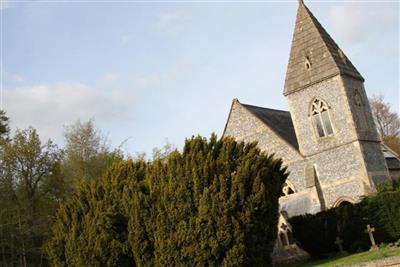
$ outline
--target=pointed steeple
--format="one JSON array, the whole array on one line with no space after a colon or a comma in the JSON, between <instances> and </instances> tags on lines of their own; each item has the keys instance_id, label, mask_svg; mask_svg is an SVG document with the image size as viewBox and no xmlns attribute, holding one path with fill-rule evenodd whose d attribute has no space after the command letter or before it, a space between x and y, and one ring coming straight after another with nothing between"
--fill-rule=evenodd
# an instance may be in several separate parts
<instances>
[{"instance_id":1,"label":"pointed steeple","mask_svg":"<svg viewBox=\"0 0 400 267\"><path fill-rule=\"evenodd\" d=\"M359 80L364 81L361 75L350 61L344 54L335 42L305 5L303 0L299 0L299 3L295 27L287 72L285 82L284 91L284 95L300 90L308 86L340 74L347 75Z\"/></svg>"}]
</instances>

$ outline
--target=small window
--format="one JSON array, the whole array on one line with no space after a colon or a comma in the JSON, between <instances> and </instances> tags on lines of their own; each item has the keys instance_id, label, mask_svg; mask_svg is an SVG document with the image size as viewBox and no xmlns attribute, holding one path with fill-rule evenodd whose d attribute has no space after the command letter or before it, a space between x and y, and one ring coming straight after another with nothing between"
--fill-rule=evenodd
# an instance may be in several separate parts
<instances>
[{"instance_id":1,"label":"small window","mask_svg":"<svg viewBox=\"0 0 400 267\"><path fill-rule=\"evenodd\" d=\"M312 103L311 111L311 115L313 119L316 130L317 133L319 137L324 137L333 135L333 130L329 114L328 107L324 101L317 99Z\"/></svg>"},{"instance_id":2,"label":"small window","mask_svg":"<svg viewBox=\"0 0 400 267\"><path fill-rule=\"evenodd\" d=\"M308 70L310 70L312 65L311 66L311 62L309 58L310 57L305 57L305 68Z\"/></svg>"},{"instance_id":3,"label":"small window","mask_svg":"<svg viewBox=\"0 0 400 267\"><path fill-rule=\"evenodd\" d=\"M293 185L289 184L291 183L286 182L283 186L281 195L282 197L290 195L295 193L295 189L294 189Z\"/></svg>"}]
</instances>

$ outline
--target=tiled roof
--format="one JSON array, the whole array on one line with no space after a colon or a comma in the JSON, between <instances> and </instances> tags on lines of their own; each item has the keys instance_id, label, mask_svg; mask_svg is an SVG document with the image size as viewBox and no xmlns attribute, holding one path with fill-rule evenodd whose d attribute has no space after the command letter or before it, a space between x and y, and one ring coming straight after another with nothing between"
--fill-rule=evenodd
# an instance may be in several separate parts
<instances>
[{"instance_id":1,"label":"tiled roof","mask_svg":"<svg viewBox=\"0 0 400 267\"><path fill-rule=\"evenodd\" d=\"M294 128L291 117L290 112L287 111L277 110L244 104L240 104L271 128L274 132L280 136L295 148L298 149L298 144Z\"/></svg>"},{"instance_id":2,"label":"tiled roof","mask_svg":"<svg viewBox=\"0 0 400 267\"><path fill-rule=\"evenodd\" d=\"M361 75L350 61L306 6L300 0L299 4L292 44L284 88L284 95L300 90L308 86L339 74L350 76L360 80L365 81Z\"/></svg>"}]
</instances>

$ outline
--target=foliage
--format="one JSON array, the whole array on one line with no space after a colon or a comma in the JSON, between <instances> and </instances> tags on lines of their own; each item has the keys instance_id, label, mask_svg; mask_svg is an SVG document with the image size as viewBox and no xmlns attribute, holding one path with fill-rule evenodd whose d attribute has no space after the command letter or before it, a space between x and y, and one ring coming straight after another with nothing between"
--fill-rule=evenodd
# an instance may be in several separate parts
<instances>
[{"instance_id":1,"label":"foliage","mask_svg":"<svg viewBox=\"0 0 400 267\"><path fill-rule=\"evenodd\" d=\"M398 136L387 136L383 137L383 143L386 145L396 153L398 154L396 155L400 155L400 137Z\"/></svg>"},{"instance_id":2,"label":"foliage","mask_svg":"<svg viewBox=\"0 0 400 267\"><path fill-rule=\"evenodd\" d=\"M84 185L67 204L62 207L57 215L52 238L46 246L52 265L59 266L70 264L77 266L110 266L121 261L131 264L132 257L136 266L244 266L271 266L270 256L276 236L276 226L278 218L278 200L281 188L287 175L282 167L282 162L264 154L253 144L236 143L233 139L218 140L214 136L208 141L200 137L187 140L182 153L175 151L165 158L157 159L150 163L129 161L120 163L112 169L107 177L99 182ZM110 221L109 217L118 219L118 227ZM108 225L101 227L102 222L108 220ZM102 255L107 251L107 256Z\"/></svg>"},{"instance_id":3,"label":"foliage","mask_svg":"<svg viewBox=\"0 0 400 267\"><path fill-rule=\"evenodd\" d=\"M0 110L0 141L8 138L9 131L9 119L6 115L6 114L4 110Z\"/></svg>"},{"instance_id":4,"label":"foliage","mask_svg":"<svg viewBox=\"0 0 400 267\"><path fill-rule=\"evenodd\" d=\"M373 117L377 127L378 131L382 138L389 136L399 136L400 132L400 119L397 113L391 110L391 107L389 103L384 101L383 96L375 96L369 100Z\"/></svg>"},{"instance_id":5,"label":"foliage","mask_svg":"<svg viewBox=\"0 0 400 267\"><path fill-rule=\"evenodd\" d=\"M353 205L349 204L312 215L297 216L290 219L294 235L302 247L315 257L323 257L338 251L338 247L334 242L337 236L343 240L343 246L346 251L353 252L370 248L370 243L369 238L366 232L366 225L369 224L377 229L374 234L377 243L382 242L392 242L398 240L400 236L400 190L385 188L374 196L367 197L357 204Z\"/></svg>"},{"instance_id":6,"label":"foliage","mask_svg":"<svg viewBox=\"0 0 400 267\"><path fill-rule=\"evenodd\" d=\"M81 180L93 180L101 178L106 172L109 167L115 162L122 160L123 156L121 151L117 149L113 151L109 148L107 139L95 125L94 120L90 120L83 123L78 121L73 125L66 127L65 136L66 142L65 153L62 162L61 168L62 174L71 191L78 186Z\"/></svg>"},{"instance_id":7,"label":"foliage","mask_svg":"<svg viewBox=\"0 0 400 267\"><path fill-rule=\"evenodd\" d=\"M129 174L129 178L136 176L134 172L130 172L131 163L124 163L116 166L110 170L106 176L100 181L84 181L68 201L59 208L53 228L53 236L46 245L46 249L48 253L49 259L53 266L134 266L133 258L131 254L130 246L128 240L127 225L128 221L122 212L122 196L124 187L128 180L127 174Z\"/></svg>"},{"instance_id":8,"label":"foliage","mask_svg":"<svg viewBox=\"0 0 400 267\"><path fill-rule=\"evenodd\" d=\"M50 184L55 185L59 183L57 176L59 169L60 150L50 140L43 145L35 129L29 128L30 129L16 132L15 136L8 141L1 144L0 163L0 201L2 208L0 215L1 262L5 266L13 266L17 264L25 266L28 262L32 264L42 262L43 256L43 252L41 248L43 241L49 235L50 222L47 216L52 213L56 204L57 196L49 188Z\"/></svg>"}]
</instances>

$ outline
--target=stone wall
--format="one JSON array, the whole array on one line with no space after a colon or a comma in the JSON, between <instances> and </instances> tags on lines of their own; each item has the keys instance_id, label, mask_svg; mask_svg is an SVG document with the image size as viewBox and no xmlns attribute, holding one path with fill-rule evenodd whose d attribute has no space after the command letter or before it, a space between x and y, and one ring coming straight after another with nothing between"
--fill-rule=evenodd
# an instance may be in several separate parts
<instances>
[{"instance_id":1,"label":"stone wall","mask_svg":"<svg viewBox=\"0 0 400 267\"><path fill-rule=\"evenodd\" d=\"M296 92L287 96L288 103L299 144L300 152L305 156L309 156L320 152L327 149L337 147L357 139L356 133L352 119L350 108L348 104L346 94L341 84L339 75L333 78L311 86L301 91ZM326 102L329 107L329 113L334 132L334 136L321 138L318 137L310 115L310 110L311 104L316 97Z\"/></svg>"},{"instance_id":2,"label":"stone wall","mask_svg":"<svg viewBox=\"0 0 400 267\"><path fill-rule=\"evenodd\" d=\"M341 83L345 91L347 98L351 111L351 115L353 119L356 129L358 138L362 140L366 140L380 142L380 139L375 126L368 98L363 84L361 81L348 77L341 77ZM357 93L361 97L362 107L359 107L357 101L356 97Z\"/></svg>"},{"instance_id":3,"label":"stone wall","mask_svg":"<svg viewBox=\"0 0 400 267\"><path fill-rule=\"evenodd\" d=\"M232 104L231 110L225 130L224 136L232 136L238 141L252 142L257 141L259 148L270 154L275 154L277 158L282 158L285 164L288 165L292 163L303 159L299 152L292 146L277 135L277 134L240 104L237 100L234 100Z\"/></svg>"},{"instance_id":4,"label":"stone wall","mask_svg":"<svg viewBox=\"0 0 400 267\"><path fill-rule=\"evenodd\" d=\"M320 211L320 204L317 200L317 196L313 193L316 189L307 189L305 183L305 169L307 162L301 154L293 147L276 134L275 132L253 115L235 99L232 104L231 110L225 130L224 136L232 136L238 141L252 142L257 141L260 149L274 155L278 158L282 159L284 164L288 169L289 175L288 179L293 186L296 192L288 197L283 197L280 199L281 209L286 210L289 216L299 215L306 213L314 213Z\"/></svg>"},{"instance_id":5,"label":"stone wall","mask_svg":"<svg viewBox=\"0 0 400 267\"><path fill-rule=\"evenodd\" d=\"M389 173L387 168L386 161L384 157L382 152L380 143L362 141L360 143L363 153L369 177L375 184L382 182L389 182L391 181Z\"/></svg>"}]
</instances>

